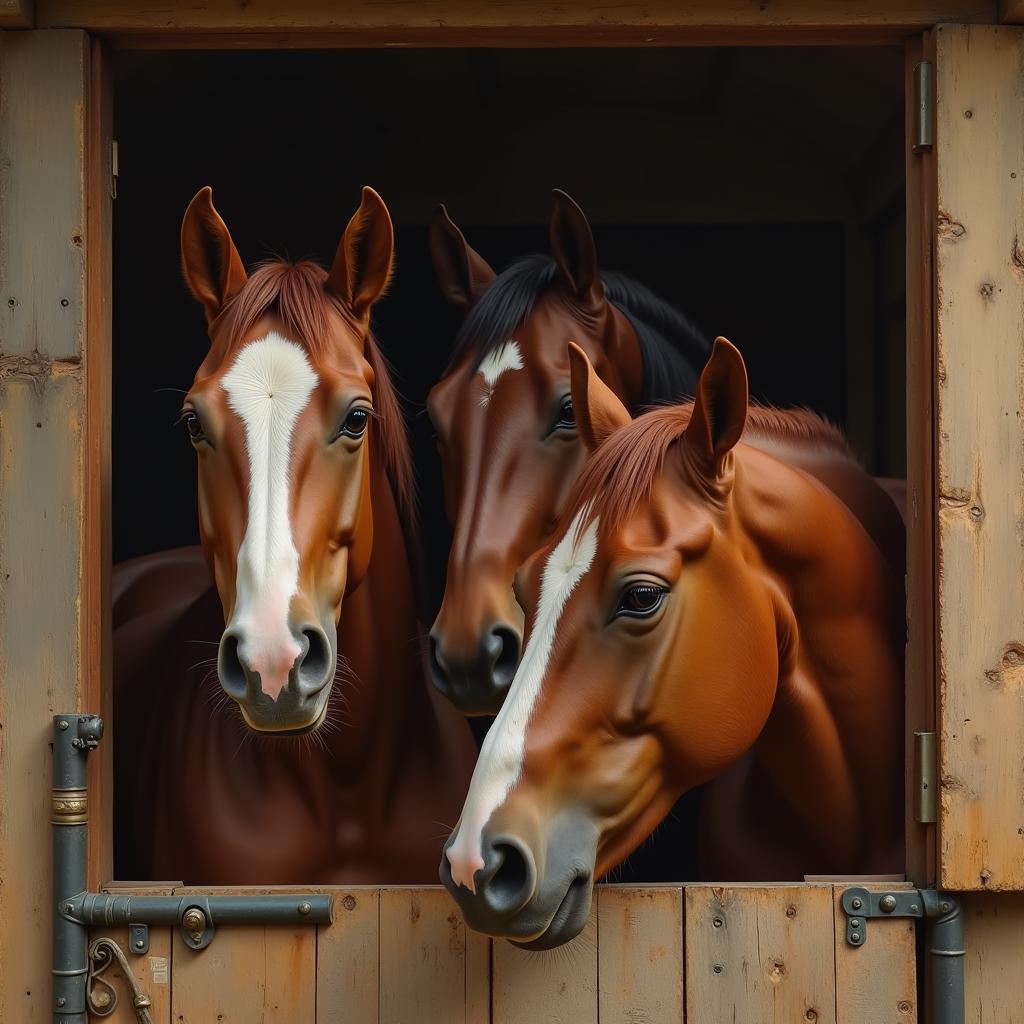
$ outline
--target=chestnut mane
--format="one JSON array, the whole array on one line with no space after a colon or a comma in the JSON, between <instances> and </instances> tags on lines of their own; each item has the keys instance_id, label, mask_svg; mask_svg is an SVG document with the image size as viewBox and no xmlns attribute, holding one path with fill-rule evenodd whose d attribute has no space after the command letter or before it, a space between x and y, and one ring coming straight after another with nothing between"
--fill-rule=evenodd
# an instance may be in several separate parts
<instances>
[{"instance_id":1,"label":"chestnut mane","mask_svg":"<svg viewBox=\"0 0 1024 1024\"><path fill-rule=\"evenodd\" d=\"M258 265L250 275L245 286L225 307L220 317L228 353L234 350L253 324L268 312L273 312L282 320L290 336L301 342L313 357L323 356L331 344L328 314L332 308L345 315L344 306L323 287L328 273L313 261L292 262L273 260ZM374 408L384 465L404 521L411 519L415 506L414 479L405 424L398 397L393 385L389 367L372 334L367 332L364 353L374 373Z\"/></svg>"},{"instance_id":2,"label":"chestnut mane","mask_svg":"<svg viewBox=\"0 0 1024 1024\"><path fill-rule=\"evenodd\" d=\"M571 509L589 507L588 520L599 517L602 531L613 530L624 522L650 494L655 480L661 471L669 451L681 438L690 420L694 404L690 401L652 410L618 429L602 444L585 465L566 506ZM818 414L806 409L779 409L768 406L750 405L743 440L750 442L758 439L775 441L786 447L830 454L856 462L856 457L840 429Z\"/></svg>"}]
</instances>

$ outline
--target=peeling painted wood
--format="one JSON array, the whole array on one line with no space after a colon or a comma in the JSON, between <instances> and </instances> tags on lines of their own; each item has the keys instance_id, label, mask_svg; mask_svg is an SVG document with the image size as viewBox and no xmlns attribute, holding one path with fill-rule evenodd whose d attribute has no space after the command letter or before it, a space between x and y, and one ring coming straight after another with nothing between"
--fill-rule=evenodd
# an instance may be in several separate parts
<instances>
[{"instance_id":1,"label":"peeling painted wood","mask_svg":"<svg viewBox=\"0 0 1024 1024\"><path fill-rule=\"evenodd\" d=\"M937 558L940 785L940 885L955 890L1024 889L1024 571L1024 279L1015 257L1024 234L1024 28L940 26L937 30L937 157L939 225L937 255L937 448L938 470Z\"/></svg>"}]
</instances>

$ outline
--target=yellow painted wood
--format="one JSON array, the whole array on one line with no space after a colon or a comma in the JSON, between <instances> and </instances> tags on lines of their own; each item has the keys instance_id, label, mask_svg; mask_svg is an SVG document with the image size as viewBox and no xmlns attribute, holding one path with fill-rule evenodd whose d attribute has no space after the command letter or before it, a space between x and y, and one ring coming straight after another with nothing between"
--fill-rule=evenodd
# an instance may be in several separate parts
<instances>
[{"instance_id":1,"label":"yellow painted wood","mask_svg":"<svg viewBox=\"0 0 1024 1024\"><path fill-rule=\"evenodd\" d=\"M834 952L833 894L831 885L772 886L723 886L695 885L686 889L686 932L687 1024L718 1024L730 1020L775 1024L804 1021L813 1024L834 1024L836 1004Z\"/></svg>"},{"instance_id":2,"label":"yellow painted wood","mask_svg":"<svg viewBox=\"0 0 1024 1024\"><path fill-rule=\"evenodd\" d=\"M185 946L176 929L173 944L172 1017L175 1024L316 1024L317 930L309 926L254 926L219 926L214 942L206 949L198 953ZM230 889L234 893L268 893L298 891L284 888ZM176 893L189 894L218 891L208 888L177 888Z\"/></svg>"},{"instance_id":3,"label":"yellow painted wood","mask_svg":"<svg viewBox=\"0 0 1024 1024\"><path fill-rule=\"evenodd\" d=\"M380 1024L462 1024L466 1019L466 944L465 925L456 906L444 888L438 887L389 887L380 891Z\"/></svg>"},{"instance_id":4,"label":"yellow painted wood","mask_svg":"<svg viewBox=\"0 0 1024 1024\"><path fill-rule=\"evenodd\" d=\"M320 1024L362 1024L368 1022L377 1023L379 1011L379 890L373 887L354 887L333 891L333 924L318 927L316 973L316 1015Z\"/></svg>"},{"instance_id":5,"label":"yellow painted wood","mask_svg":"<svg viewBox=\"0 0 1024 1024\"><path fill-rule=\"evenodd\" d=\"M9 925L0 930L0 1020L29 1024L50 1020L51 892L50 786L51 782L50 730L53 713L82 708L82 565L84 524L82 479L84 391L81 367L86 310L85 209L85 125L89 51L83 32L0 32L0 731L0 919Z\"/></svg>"},{"instance_id":6,"label":"yellow painted wood","mask_svg":"<svg viewBox=\"0 0 1024 1024\"><path fill-rule=\"evenodd\" d=\"M937 426L938 498L937 550L940 771L940 884L948 889L1024 889L1024 593L1024 174L1024 28L940 26L937 30L937 163L939 219L937 261Z\"/></svg>"},{"instance_id":7,"label":"yellow painted wood","mask_svg":"<svg viewBox=\"0 0 1024 1024\"><path fill-rule=\"evenodd\" d=\"M574 940L554 951L528 951L520 949L503 940L495 940L492 949L492 1024L517 1024L528 1021L540 1024L593 1024L598 1018L598 932L597 909L594 905L584 930Z\"/></svg>"},{"instance_id":8,"label":"yellow painted wood","mask_svg":"<svg viewBox=\"0 0 1024 1024\"><path fill-rule=\"evenodd\" d=\"M867 940L863 946L853 948L845 941L847 919L840 905L841 894L853 883L842 883L834 886L836 1009L837 1024L915 1024L919 1020L916 971L916 925L913 919L873 919L868 922ZM883 884L862 886L870 890L886 891L909 887L909 885Z\"/></svg>"},{"instance_id":9,"label":"yellow painted wood","mask_svg":"<svg viewBox=\"0 0 1024 1024\"><path fill-rule=\"evenodd\" d=\"M150 1013L155 1024L168 1024L171 1020L171 981L173 969L172 954L172 930L168 928L151 928L149 949L146 954L136 955L130 950L128 928L111 929L97 928L90 932L90 942L101 936L113 938L127 955L129 967L141 989L151 1000ZM115 961L101 976L115 987L118 1003L113 1013L105 1016L89 1015L90 1024L137 1024L130 987L126 982L119 966ZM111 884L104 891L137 895L171 895L174 890L174 886L131 886L127 888Z\"/></svg>"},{"instance_id":10,"label":"yellow painted wood","mask_svg":"<svg viewBox=\"0 0 1024 1024\"><path fill-rule=\"evenodd\" d=\"M1024 933L1024 894L995 893L965 894L962 898L965 916L965 999L967 1024L1022 1024L1024 1020L1024 972L1021 968L1021 938Z\"/></svg>"},{"instance_id":11,"label":"yellow painted wood","mask_svg":"<svg viewBox=\"0 0 1024 1024\"><path fill-rule=\"evenodd\" d=\"M326 0L252 0L244 5L228 0L160 7L127 0L37 0L37 26L70 26L124 34L156 34L273 32L276 40L295 44L303 33L314 43L318 34L349 33L357 44L410 43L433 45L456 42L490 45L522 44L559 30L569 45L621 43L616 29L635 28L629 42L654 44L690 38L695 41L717 40L724 33L746 33L745 39L812 41L834 39L843 29L856 30L864 40L893 40L941 21L992 22L997 18L996 0L832 0L782 0L757 5L746 0L701 0L684 4L671 0L615 0L598 7L583 0L571 0L555 5L533 2L496 4L483 0L456 4L435 0L411 4L398 0L359 0L342 5Z\"/></svg>"},{"instance_id":12,"label":"yellow painted wood","mask_svg":"<svg viewBox=\"0 0 1024 1024\"><path fill-rule=\"evenodd\" d=\"M604 1024L682 1024L684 1014L683 889L675 886L649 887L606 885L598 888L598 935L599 1019Z\"/></svg>"}]
</instances>

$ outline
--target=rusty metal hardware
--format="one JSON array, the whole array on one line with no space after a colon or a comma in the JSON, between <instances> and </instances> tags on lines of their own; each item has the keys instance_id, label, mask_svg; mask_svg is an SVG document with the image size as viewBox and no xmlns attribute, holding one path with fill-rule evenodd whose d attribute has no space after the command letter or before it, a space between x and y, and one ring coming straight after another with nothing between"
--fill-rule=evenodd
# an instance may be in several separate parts
<instances>
[{"instance_id":1,"label":"rusty metal hardware","mask_svg":"<svg viewBox=\"0 0 1024 1024\"><path fill-rule=\"evenodd\" d=\"M151 1001L141 989L128 963L126 955L117 943L109 937L99 937L91 943L88 950L89 968L86 984L86 1001L90 1012L97 1017L111 1016L118 1006L118 993L111 982L101 976L116 960L121 970L125 980L131 990L133 1007L138 1024L154 1024L150 1011Z\"/></svg>"}]
</instances>

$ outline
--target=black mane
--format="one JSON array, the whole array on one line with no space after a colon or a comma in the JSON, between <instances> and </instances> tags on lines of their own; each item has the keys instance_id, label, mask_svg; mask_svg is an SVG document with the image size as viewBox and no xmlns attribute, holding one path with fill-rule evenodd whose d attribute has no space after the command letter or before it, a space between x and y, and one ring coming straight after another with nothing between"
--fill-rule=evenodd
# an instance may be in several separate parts
<instances>
[{"instance_id":1,"label":"black mane","mask_svg":"<svg viewBox=\"0 0 1024 1024\"><path fill-rule=\"evenodd\" d=\"M677 400L694 394L699 374L710 350L709 340L689 320L645 286L619 273L602 271L600 275L607 299L628 318L637 336L642 356L644 381L640 402L643 406ZM469 311L456 338L452 359L453 364L475 349L477 366L490 353L509 340L526 319L540 296L559 283L557 264L551 257L539 253L519 260L496 277Z\"/></svg>"}]
</instances>

